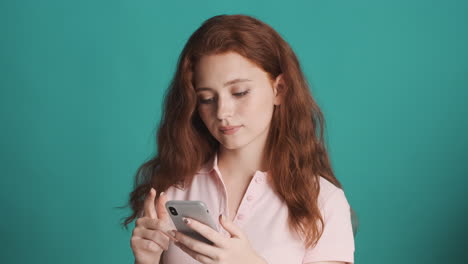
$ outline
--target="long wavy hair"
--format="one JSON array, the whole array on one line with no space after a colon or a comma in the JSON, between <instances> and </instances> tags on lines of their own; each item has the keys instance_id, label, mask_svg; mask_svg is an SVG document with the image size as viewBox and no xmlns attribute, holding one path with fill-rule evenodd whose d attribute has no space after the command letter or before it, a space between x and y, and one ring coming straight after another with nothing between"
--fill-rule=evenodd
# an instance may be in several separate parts
<instances>
[{"instance_id":1,"label":"long wavy hair","mask_svg":"<svg viewBox=\"0 0 468 264\"><path fill-rule=\"evenodd\" d=\"M275 106L263 157L269 169L275 191L285 202L289 210L289 227L304 237L306 247L315 246L323 231L324 222L317 204L318 195L320 190L319 177L323 177L339 188L343 187L334 175L326 149L323 136L325 122L322 112L312 96L296 55L284 39L270 26L251 16L243 15L218 15L207 20L190 36L179 57L175 74L165 95L163 115L157 133L157 154L139 167L135 175L134 186L128 202L134 212L121 223L125 227L142 213L144 200L152 186L160 193L172 186L186 186L201 167L212 158L219 148L219 143L210 133L202 121L197 110L197 99L192 78L195 65L202 56L232 52L236 52L255 64L266 72L272 82L279 74L283 74L284 85L281 89L283 100L280 106Z\"/></svg>"}]
</instances>

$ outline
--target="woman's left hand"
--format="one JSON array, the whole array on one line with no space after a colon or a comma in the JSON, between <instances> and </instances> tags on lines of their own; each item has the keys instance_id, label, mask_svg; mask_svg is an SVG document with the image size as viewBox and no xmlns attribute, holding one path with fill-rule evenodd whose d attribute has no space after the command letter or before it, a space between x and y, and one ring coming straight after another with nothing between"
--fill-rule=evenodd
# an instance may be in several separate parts
<instances>
[{"instance_id":1,"label":"woman's left hand","mask_svg":"<svg viewBox=\"0 0 468 264\"><path fill-rule=\"evenodd\" d=\"M230 233L231 237L228 238L217 232L210 227L199 222L193 219L187 219L188 221L187 225L215 244L211 245L192 238L174 230L175 238L178 242L174 243L182 250L198 261L205 264L227 264L234 263L257 264L267 264L267 262L254 251L243 231L232 222L223 217L220 216L220 222L224 229Z\"/></svg>"}]
</instances>

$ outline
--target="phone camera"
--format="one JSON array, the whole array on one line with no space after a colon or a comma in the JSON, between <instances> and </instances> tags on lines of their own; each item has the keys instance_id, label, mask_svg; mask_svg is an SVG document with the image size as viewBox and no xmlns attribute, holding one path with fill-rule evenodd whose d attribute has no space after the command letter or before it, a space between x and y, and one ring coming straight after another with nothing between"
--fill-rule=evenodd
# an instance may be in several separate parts
<instances>
[{"instance_id":1,"label":"phone camera","mask_svg":"<svg viewBox=\"0 0 468 264\"><path fill-rule=\"evenodd\" d=\"M169 207L169 209L172 215L177 216L178 214L175 208L173 207Z\"/></svg>"}]
</instances>

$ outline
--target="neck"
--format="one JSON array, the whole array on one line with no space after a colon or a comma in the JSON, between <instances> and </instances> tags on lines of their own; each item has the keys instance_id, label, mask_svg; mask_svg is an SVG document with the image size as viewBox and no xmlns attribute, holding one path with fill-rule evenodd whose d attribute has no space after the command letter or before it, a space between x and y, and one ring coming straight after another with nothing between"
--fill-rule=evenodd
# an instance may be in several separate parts
<instances>
[{"instance_id":1,"label":"neck","mask_svg":"<svg viewBox=\"0 0 468 264\"><path fill-rule=\"evenodd\" d=\"M221 145L218 155L218 166L220 170L224 180L229 182L236 181L249 181L253 176L257 170L259 171L266 172L267 170L264 165L263 158L263 148L255 147L248 145L243 148L233 150L224 148Z\"/></svg>"}]
</instances>

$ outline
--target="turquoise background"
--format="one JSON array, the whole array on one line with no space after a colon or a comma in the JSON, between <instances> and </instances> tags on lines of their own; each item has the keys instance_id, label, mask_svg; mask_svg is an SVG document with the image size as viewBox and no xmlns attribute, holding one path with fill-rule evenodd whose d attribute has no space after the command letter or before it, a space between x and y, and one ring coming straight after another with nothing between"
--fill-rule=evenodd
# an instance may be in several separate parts
<instances>
[{"instance_id":1,"label":"turquoise background","mask_svg":"<svg viewBox=\"0 0 468 264\"><path fill-rule=\"evenodd\" d=\"M326 117L329 150L337 177L342 181L349 201L358 213L360 225L356 238L355 263L448 263L468 259L466 242L468 217L466 187L468 183L468 107L466 102L468 98L468 5L466 1L232 1L86 1L43 0L39 1L0 1L0 107L1 209L2 215L0 249L3 263L133 263L133 255L130 246L132 223L128 231L119 227L119 220L130 211L114 209L126 203L136 169L154 153L156 128L160 118L162 97L174 72L177 58L189 35L206 19L215 15L241 13L255 16L274 27L290 44L298 55L313 92Z\"/></svg>"}]
</instances>

